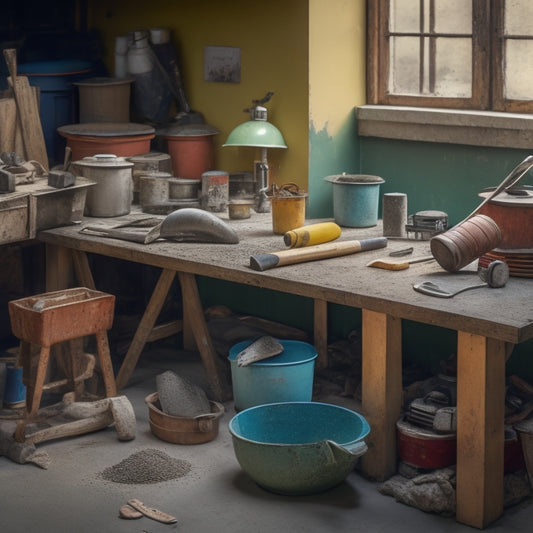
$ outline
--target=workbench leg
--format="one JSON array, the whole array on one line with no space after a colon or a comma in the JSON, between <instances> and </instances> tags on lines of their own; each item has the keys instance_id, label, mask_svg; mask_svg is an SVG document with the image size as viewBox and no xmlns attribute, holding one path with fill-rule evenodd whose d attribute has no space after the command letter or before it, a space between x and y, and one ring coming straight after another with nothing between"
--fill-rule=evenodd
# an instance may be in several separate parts
<instances>
[{"instance_id":1,"label":"workbench leg","mask_svg":"<svg viewBox=\"0 0 533 533\"><path fill-rule=\"evenodd\" d=\"M362 309L362 411L372 430L366 440L368 451L362 458L362 470L367 477L382 481L397 472L396 423L401 413L402 401L402 351L401 319L385 314Z\"/></svg>"},{"instance_id":2,"label":"workbench leg","mask_svg":"<svg viewBox=\"0 0 533 533\"><path fill-rule=\"evenodd\" d=\"M328 338L327 315L327 300L314 299L314 327L313 342L318 354L317 361L317 369L324 369L328 367L328 361L327 342Z\"/></svg>"},{"instance_id":3,"label":"workbench leg","mask_svg":"<svg viewBox=\"0 0 533 533\"><path fill-rule=\"evenodd\" d=\"M484 528L499 517L503 511L505 387L505 342L458 331L457 367L457 478L456 493L457 503L456 520L473 527Z\"/></svg>"},{"instance_id":4,"label":"workbench leg","mask_svg":"<svg viewBox=\"0 0 533 533\"><path fill-rule=\"evenodd\" d=\"M45 277L46 291L50 292L67 288L71 286L73 281L73 267L71 251L67 248L48 244L46 244L45 252L46 256L46 270Z\"/></svg>"},{"instance_id":5,"label":"workbench leg","mask_svg":"<svg viewBox=\"0 0 533 533\"><path fill-rule=\"evenodd\" d=\"M120 390L126 385L134 370L143 349L158 317L165 301L169 290L175 277L176 272L169 269L163 269L139 325L116 378L116 384L117 390Z\"/></svg>"},{"instance_id":6,"label":"workbench leg","mask_svg":"<svg viewBox=\"0 0 533 533\"><path fill-rule=\"evenodd\" d=\"M205 317L198 290L194 274L178 272L184 304L184 315L188 314L189 323L208 378L209 383L216 400L224 402L232 399L232 393L230 389L222 378L217 366L217 355L212 343L209 331L205 321Z\"/></svg>"}]
</instances>

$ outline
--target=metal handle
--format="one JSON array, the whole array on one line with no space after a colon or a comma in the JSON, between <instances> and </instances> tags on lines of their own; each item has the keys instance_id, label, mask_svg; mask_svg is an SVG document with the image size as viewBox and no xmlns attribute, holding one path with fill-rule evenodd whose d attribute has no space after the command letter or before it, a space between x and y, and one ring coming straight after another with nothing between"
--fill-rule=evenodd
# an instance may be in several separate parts
<instances>
[{"instance_id":1,"label":"metal handle","mask_svg":"<svg viewBox=\"0 0 533 533\"><path fill-rule=\"evenodd\" d=\"M484 199L478 207L464 219L455 226L458 226L476 214L481 208L484 205L505 189L508 189L514 186L533 166L533 154L527 157L513 169L510 173L492 193L488 197Z\"/></svg>"},{"instance_id":2,"label":"metal handle","mask_svg":"<svg viewBox=\"0 0 533 533\"><path fill-rule=\"evenodd\" d=\"M445 290L441 288L437 285L431 282L424 282L413 285L413 287L416 291L427 295L444 298L450 298L460 293L468 290L480 288L489 286L488 283L484 283L475 285L468 286L464 288L451 292Z\"/></svg>"}]
</instances>

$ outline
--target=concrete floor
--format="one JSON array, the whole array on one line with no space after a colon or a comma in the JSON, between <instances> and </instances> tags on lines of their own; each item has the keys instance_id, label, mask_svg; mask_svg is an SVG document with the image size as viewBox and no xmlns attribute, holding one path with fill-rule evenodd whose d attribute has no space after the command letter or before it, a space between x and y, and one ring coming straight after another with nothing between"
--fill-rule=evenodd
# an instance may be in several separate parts
<instances>
[{"instance_id":1,"label":"concrete floor","mask_svg":"<svg viewBox=\"0 0 533 533\"><path fill-rule=\"evenodd\" d=\"M20 465L0 456L0 531L7 533L37 531L41 533L64 532L92 533L151 532L221 533L320 532L359 532L372 533L395 532L464 532L476 530L457 523L452 519L426 513L400 503L378 492L378 483L367 481L356 470L340 485L322 494L304 497L291 497L275 495L260 488L243 473L235 458L227 425L235 413L232 401L226 403L217 438L209 443L186 446L166 443L153 436L150 430L145 395L155 391L155 376L169 368L207 388L205 376L196 354L177 352L169 354L168 350L143 354L128 386L121 393L128 397L135 409L137 421L137 437L129 442L120 442L113 427L87 435L39 444L37 450L49 453L51 464L47 471L31 464ZM113 466L135 452L147 448L158 448L173 457L188 461L193 466L190 473L178 479L150 485L125 485L102 480L99 475L106 467ZM118 517L119 508L131 497L178 517L178 524L166 525L144 517L138 520L125 520ZM507 510L497 522L488 527L488 531L529 531L533 522L533 506L529 500ZM344 398L335 397L328 400L350 407Z\"/></svg>"}]
</instances>

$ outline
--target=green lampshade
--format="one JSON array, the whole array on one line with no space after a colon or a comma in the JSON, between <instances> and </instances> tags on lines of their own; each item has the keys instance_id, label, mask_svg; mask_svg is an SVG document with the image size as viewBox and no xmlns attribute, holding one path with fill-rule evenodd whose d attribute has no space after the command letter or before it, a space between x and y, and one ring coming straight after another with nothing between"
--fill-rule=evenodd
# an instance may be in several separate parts
<instances>
[{"instance_id":1,"label":"green lampshade","mask_svg":"<svg viewBox=\"0 0 533 533\"><path fill-rule=\"evenodd\" d=\"M268 148L287 148L284 138L280 131L270 123L263 120L251 120L237 126L229 135L224 146L242 146Z\"/></svg>"}]
</instances>

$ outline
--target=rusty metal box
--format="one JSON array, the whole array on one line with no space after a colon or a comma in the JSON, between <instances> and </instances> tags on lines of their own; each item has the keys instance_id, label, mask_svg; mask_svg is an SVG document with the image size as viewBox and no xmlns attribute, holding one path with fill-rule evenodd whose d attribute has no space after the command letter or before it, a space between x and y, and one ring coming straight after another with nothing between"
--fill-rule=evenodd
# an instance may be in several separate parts
<instances>
[{"instance_id":1,"label":"rusty metal box","mask_svg":"<svg viewBox=\"0 0 533 533\"><path fill-rule=\"evenodd\" d=\"M106 331L111 328L113 321L115 297L106 293L82 287L45 293L8 302L12 332L20 340L42 346L49 346L60 342L94 334L99 331Z\"/></svg>"}]
</instances>

